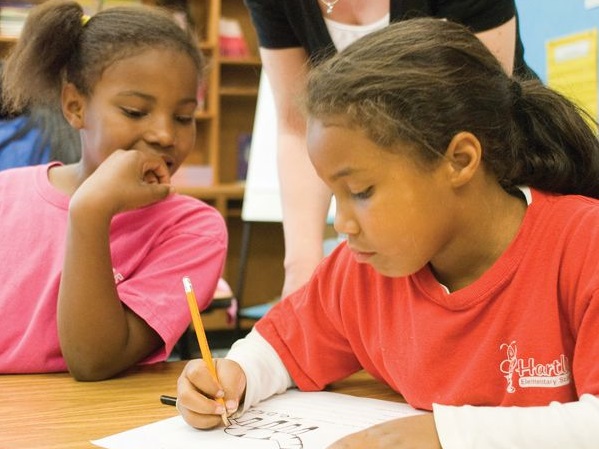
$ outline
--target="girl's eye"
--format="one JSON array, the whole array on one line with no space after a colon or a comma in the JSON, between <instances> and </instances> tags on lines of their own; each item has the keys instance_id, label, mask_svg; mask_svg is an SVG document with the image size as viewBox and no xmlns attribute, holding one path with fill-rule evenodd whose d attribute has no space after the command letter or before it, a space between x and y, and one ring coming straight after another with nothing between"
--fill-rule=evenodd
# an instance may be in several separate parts
<instances>
[{"instance_id":1,"label":"girl's eye","mask_svg":"<svg viewBox=\"0 0 599 449\"><path fill-rule=\"evenodd\" d=\"M126 108L122 108L122 109L125 114L126 115L132 118L140 118L146 115L146 113L136 109Z\"/></svg>"},{"instance_id":2,"label":"girl's eye","mask_svg":"<svg viewBox=\"0 0 599 449\"><path fill-rule=\"evenodd\" d=\"M189 124L193 122L194 121L194 117L192 116L176 116L176 120L180 123L185 124Z\"/></svg>"},{"instance_id":3,"label":"girl's eye","mask_svg":"<svg viewBox=\"0 0 599 449\"><path fill-rule=\"evenodd\" d=\"M370 186L364 190L356 193L351 193L352 197L358 200L363 200L367 199L371 197L373 192L373 186Z\"/></svg>"}]
</instances>

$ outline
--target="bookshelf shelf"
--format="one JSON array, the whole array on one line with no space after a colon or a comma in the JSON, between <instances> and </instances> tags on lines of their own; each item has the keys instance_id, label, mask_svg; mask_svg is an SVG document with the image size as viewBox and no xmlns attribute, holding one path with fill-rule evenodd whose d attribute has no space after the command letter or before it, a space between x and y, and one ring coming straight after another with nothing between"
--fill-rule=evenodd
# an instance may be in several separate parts
<instances>
[{"instance_id":1,"label":"bookshelf shelf","mask_svg":"<svg viewBox=\"0 0 599 449\"><path fill-rule=\"evenodd\" d=\"M238 87L225 87L220 89L220 96L243 97L256 97L258 94L258 89L249 87L248 88Z\"/></svg>"},{"instance_id":2,"label":"bookshelf shelf","mask_svg":"<svg viewBox=\"0 0 599 449\"><path fill-rule=\"evenodd\" d=\"M203 110L196 112L195 117L196 121L208 121L213 119L215 115L210 112Z\"/></svg>"},{"instance_id":3,"label":"bookshelf shelf","mask_svg":"<svg viewBox=\"0 0 599 449\"><path fill-rule=\"evenodd\" d=\"M246 66L261 67L261 60L257 57L234 58L230 57L221 57L220 63L224 66L230 65L231 66Z\"/></svg>"}]
</instances>

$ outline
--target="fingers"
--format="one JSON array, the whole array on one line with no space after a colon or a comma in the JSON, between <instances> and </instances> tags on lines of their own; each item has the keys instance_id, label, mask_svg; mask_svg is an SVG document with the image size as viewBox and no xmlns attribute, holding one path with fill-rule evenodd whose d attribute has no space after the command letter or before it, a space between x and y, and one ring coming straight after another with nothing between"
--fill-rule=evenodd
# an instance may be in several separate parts
<instances>
[{"instance_id":1,"label":"fingers","mask_svg":"<svg viewBox=\"0 0 599 449\"><path fill-rule=\"evenodd\" d=\"M240 402L244 396L246 384L246 379L245 374L236 362L225 359L217 359L215 362L220 384L223 386L225 394L223 399L225 404L227 415L231 415L238 411Z\"/></svg>"},{"instance_id":2,"label":"fingers","mask_svg":"<svg viewBox=\"0 0 599 449\"><path fill-rule=\"evenodd\" d=\"M140 201L142 202L141 206L163 199L173 192L175 188L170 185L170 173L166 164L161 157L154 155L140 152L136 152L137 156L138 172L136 180L132 178L133 186L141 186L138 192Z\"/></svg>"},{"instance_id":3,"label":"fingers","mask_svg":"<svg viewBox=\"0 0 599 449\"><path fill-rule=\"evenodd\" d=\"M142 172L143 178L145 182L152 184L170 184L170 173L164 161L159 157L154 157L149 160L144 165Z\"/></svg>"},{"instance_id":4,"label":"fingers","mask_svg":"<svg viewBox=\"0 0 599 449\"><path fill-rule=\"evenodd\" d=\"M223 393L221 388L212 378L205 364L202 360L193 360L187 363L178 380L177 387L177 407L180 413L186 422L196 428L207 429L217 426L221 420L220 416L223 412L222 407L219 403L214 400L218 396L222 397Z\"/></svg>"},{"instance_id":5,"label":"fingers","mask_svg":"<svg viewBox=\"0 0 599 449\"><path fill-rule=\"evenodd\" d=\"M175 188L169 184L164 184L160 183L152 182L147 187L149 193L149 203L166 198L170 194L175 192Z\"/></svg>"},{"instance_id":6,"label":"fingers","mask_svg":"<svg viewBox=\"0 0 599 449\"><path fill-rule=\"evenodd\" d=\"M129 150L116 150L107 157L96 169L93 176L105 182L133 182L139 184L170 184L170 172L165 161L158 154L131 149Z\"/></svg>"},{"instance_id":7,"label":"fingers","mask_svg":"<svg viewBox=\"0 0 599 449\"><path fill-rule=\"evenodd\" d=\"M242 393L245 386L245 376L237 363L226 360L217 360L218 375L221 380L221 386L213 378L203 360L194 360L188 362L178 380L177 407L185 421L192 426L201 429L206 429L218 426L221 422L223 413L231 414L237 409L239 402L239 393L231 391L234 390L239 391L239 385ZM222 398L232 411L228 411L217 399ZM228 385L234 385L227 398L225 394Z\"/></svg>"},{"instance_id":8,"label":"fingers","mask_svg":"<svg viewBox=\"0 0 599 449\"><path fill-rule=\"evenodd\" d=\"M147 171L149 172L144 173L143 178L144 182L148 184L160 184L159 179L157 175L152 171Z\"/></svg>"},{"instance_id":9,"label":"fingers","mask_svg":"<svg viewBox=\"0 0 599 449\"><path fill-rule=\"evenodd\" d=\"M175 190L170 184L170 172L164 160L156 154L134 150L116 150L103 162L78 190L77 196L85 196L87 205L100 201L107 204L105 209L113 213L121 212L145 206L162 200Z\"/></svg>"}]
</instances>

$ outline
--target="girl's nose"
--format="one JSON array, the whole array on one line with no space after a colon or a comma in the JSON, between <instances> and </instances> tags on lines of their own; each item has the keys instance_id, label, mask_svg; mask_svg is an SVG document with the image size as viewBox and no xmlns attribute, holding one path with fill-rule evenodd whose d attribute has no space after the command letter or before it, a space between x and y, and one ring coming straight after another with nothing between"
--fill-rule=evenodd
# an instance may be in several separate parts
<instances>
[{"instance_id":1,"label":"girl's nose","mask_svg":"<svg viewBox=\"0 0 599 449\"><path fill-rule=\"evenodd\" d=\"M150 143L158 145L161 147L166 148L173 146L175 142L175 127L171 119L166 118L158 118L152 122L146 133L146 140Z\"/></svg>"},{"instance_id":2,"label":"girl's nose","mask_svg":"<svg viewBox=\"0 0 599 449\"><path fill-rule=\"evenodd\" d=\"M353 235L357 234L359 232L359 228L358 224L351 213L349 209L341 204L337 200L336 207L335 216L333 225L335 230L340 234Z\"/></svg>"}]
</instances>

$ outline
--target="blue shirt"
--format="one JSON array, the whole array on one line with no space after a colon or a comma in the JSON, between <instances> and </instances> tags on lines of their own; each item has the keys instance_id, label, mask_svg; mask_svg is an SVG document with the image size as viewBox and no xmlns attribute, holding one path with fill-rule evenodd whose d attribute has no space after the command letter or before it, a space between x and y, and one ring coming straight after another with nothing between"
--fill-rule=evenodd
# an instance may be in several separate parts
<instances>
[{"instance_id":1,"label":"blue shirt","mask_svg":"<svg viewBox=\"0 0 599 449\"><path fill-rule=\"evenodd\" d=\"M41 164L49 161L50 153L50 146L47 142L41 149L42 138L40 130L34 127L30 129L22 136L16 139L10 140L13 136L24 128L27 124L28 120L28 116L20 116L13 119L5 120L0 120L0 170L16 167Z\"/></svg>"}]
</instances>

